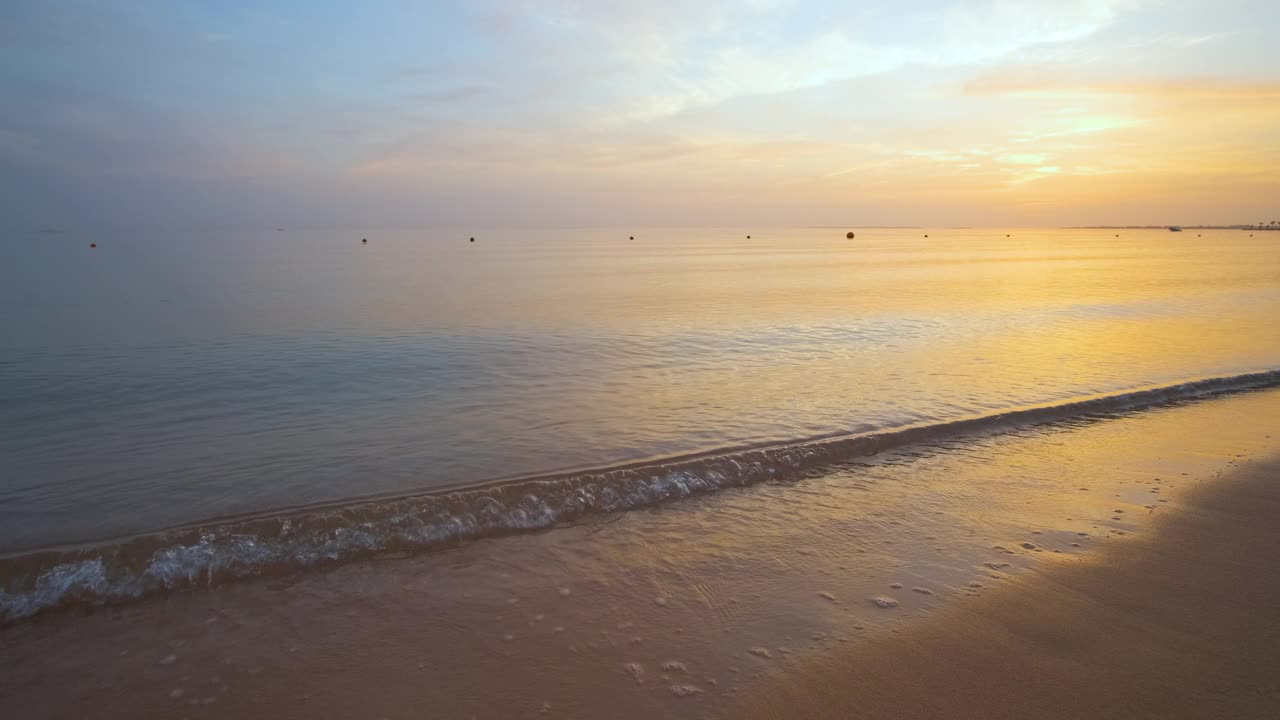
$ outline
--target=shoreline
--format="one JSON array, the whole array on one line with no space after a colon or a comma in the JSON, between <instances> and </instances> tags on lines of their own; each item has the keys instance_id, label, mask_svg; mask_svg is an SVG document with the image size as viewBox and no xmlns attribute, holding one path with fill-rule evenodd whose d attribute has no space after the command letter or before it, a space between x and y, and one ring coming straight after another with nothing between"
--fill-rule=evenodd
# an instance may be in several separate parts
<instances>
[{"instance_id":1,"label":"shoreline","mask_svg":"<svg viewBox=\"0 0 1280 720\"><path fill-rule=\"evenodd\" d=\"M441 718L747 718L781 705L781 717L847 717L842 700L892 719L910 694L947 681L979 651L1016 666L1011 673L989 663L976 680L989 683L1082 684L1017 647L998 623L1030 616L1045 588L1063 587L1058 575L1116 566L1126 549L1156 543L1165 516L1202 516L1201 500L1217 487L1233 487L1240 458L1280 457L1280 388L1225 397L898 448L787 482L760 483L617 515L583 519L551 530L476 541L442 553L388 553L332 568L170 593L132 604L48 615L0 629L0 704L24 718L106 717ZM920 633L973 625L987 622L953 654ZM1249 571L1271 549L1258 539L1252 547L1230 549L1234 577ZM1230 588L1208 587L1208 612L1235 611ZM1052 627L1023 631L1064 645L1050 660L1074 647ZM1160 653L1126 651L1118 662L1137 657L1138 672L1161 661ZM914 663L932 655L949 658L933 679ZM1104 648L1115 623L1104 617L1090 649ZM1226 664L1194 645L1216 678ZM1252 609L1273 607L1250 595L1236 603ZM1123 687L1106 695L1132 711ZM831 696L809 691L812 684L844 689ZM920 716L966 717L930 708ZM871 671L847 671L860 662Z\"/></svg>"},{"instance_id":2,"label":"shoreline","mask_svg":"<svg viewBox=\"0 0 1280 720\"><path fill-rule=\"evenodd\" d=\"M1094 413L1128 413L1181 403L1206 402L1230 395L1275 389L1280 382L1280 370L1270 368L1231 375L1203 377L1082 396L938 422L910 424L860 433L831 433L787 441L771 441L584 469L572 469L385 496L370 496L212 519L98 543L0 553L0 627L41 615L96 603L123 604L166 593L227 582L327 569L387 552L441 551L462 543L552 528L595 515L610 515L728 489L784 479L905 446L1076 420ZM362 526L369 528L344 546L335 535Z\"/></svg>"},{"instance_id":3,"label":"shoreline","mask_svg":"<svg viewBox=\"0 0 1280 720\"><path fill-rule=\"evenodd\" d=\"M1101 549L1095 561L1080 565L1033 567L992 593L955 606L856 648L819 654L749 690L727 717L756 718L1274 718L1280 710L1280 616L1275 612L1280 591L1280 531L1280 453L1257 460L1247 460L1225 476L1192 490L1186 506L1159 521L1151 535Z\"/></svg>"}]
</instances>

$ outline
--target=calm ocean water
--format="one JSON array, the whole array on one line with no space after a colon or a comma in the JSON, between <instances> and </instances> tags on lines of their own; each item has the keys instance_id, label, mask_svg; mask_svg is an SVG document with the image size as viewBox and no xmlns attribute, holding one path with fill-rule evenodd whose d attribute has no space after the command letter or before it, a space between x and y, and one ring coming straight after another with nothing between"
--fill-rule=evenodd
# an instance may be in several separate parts
<instances>
[{"instance_id":1,"label":"calm ocean water","mask_svg":"<svg viewBox=\"0 0 1280 720\"><path fill-rule=\"evenodd\" d=\"M993 229L861 230L849 241L841 229L691 229L490 231L476 234L435 231L286 231L54 234L9 238L0 272L0 553L20 553L60 544L107 540L206 519L368 496L402 493L575 468L596 467L737 446L934 423L1094 395L1280 367L1280 233Z\"/></svg>"}]
</instances>

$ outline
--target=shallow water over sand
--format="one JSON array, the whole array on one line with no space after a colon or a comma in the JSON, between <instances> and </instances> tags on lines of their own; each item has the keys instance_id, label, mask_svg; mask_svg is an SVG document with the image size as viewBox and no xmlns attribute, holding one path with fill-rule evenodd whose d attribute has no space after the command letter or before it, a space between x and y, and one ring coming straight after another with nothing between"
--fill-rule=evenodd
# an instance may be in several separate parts
<instances>
[{"instance_id":1,"label":"shallow water over sand","mask_svg":"<svg viewBox=\"0 0 1280 720\"><path fill-rule=\"evenodd\" d=\"M49 235L7 245L0 267L0 553L106 539L232 514L431 488L735 446L937 422L1087 395L1280 367L1280 245L1245 233L1076 230L859 230L853 241L837 230L721 229L660 230L305 232Z\"/></svg>"}]
</instances>

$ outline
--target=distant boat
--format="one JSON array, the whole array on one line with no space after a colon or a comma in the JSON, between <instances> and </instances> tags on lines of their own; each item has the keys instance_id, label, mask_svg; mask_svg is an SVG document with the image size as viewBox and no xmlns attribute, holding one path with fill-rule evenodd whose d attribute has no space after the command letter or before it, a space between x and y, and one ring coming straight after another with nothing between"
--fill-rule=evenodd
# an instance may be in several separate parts
<instances>
[{"instance_id":1,"label":"distant boat","mask_svg":"<svg viewBox=\"0 0 1280 720\"><path fill-rule=\"evenodd\" d=\"M1182 228L1178 226L1171 226L1167 229L1172 232L1181 232Z\"/></svg>"}]
</instances>

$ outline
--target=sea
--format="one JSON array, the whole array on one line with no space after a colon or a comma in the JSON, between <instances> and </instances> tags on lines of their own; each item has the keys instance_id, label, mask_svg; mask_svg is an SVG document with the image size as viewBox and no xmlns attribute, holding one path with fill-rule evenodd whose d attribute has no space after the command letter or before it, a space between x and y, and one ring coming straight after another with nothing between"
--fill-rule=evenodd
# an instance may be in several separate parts
<instances>
[{"instance_id":1,"label":"sea","mask_svg":"<svg viewBox=\"0 0 1280 720\"><path fill-rule=\"evenodd\" d=\"M1280 384L1280 233L1219 230L965 228L842 228L285 229L10 233L0 247L0 619L14 622L63 605L106 603L225 581L328 567L377 553L430 551L818 471L833 463L960 433L1098 415Z\"/></svg>"}]
</instances>

